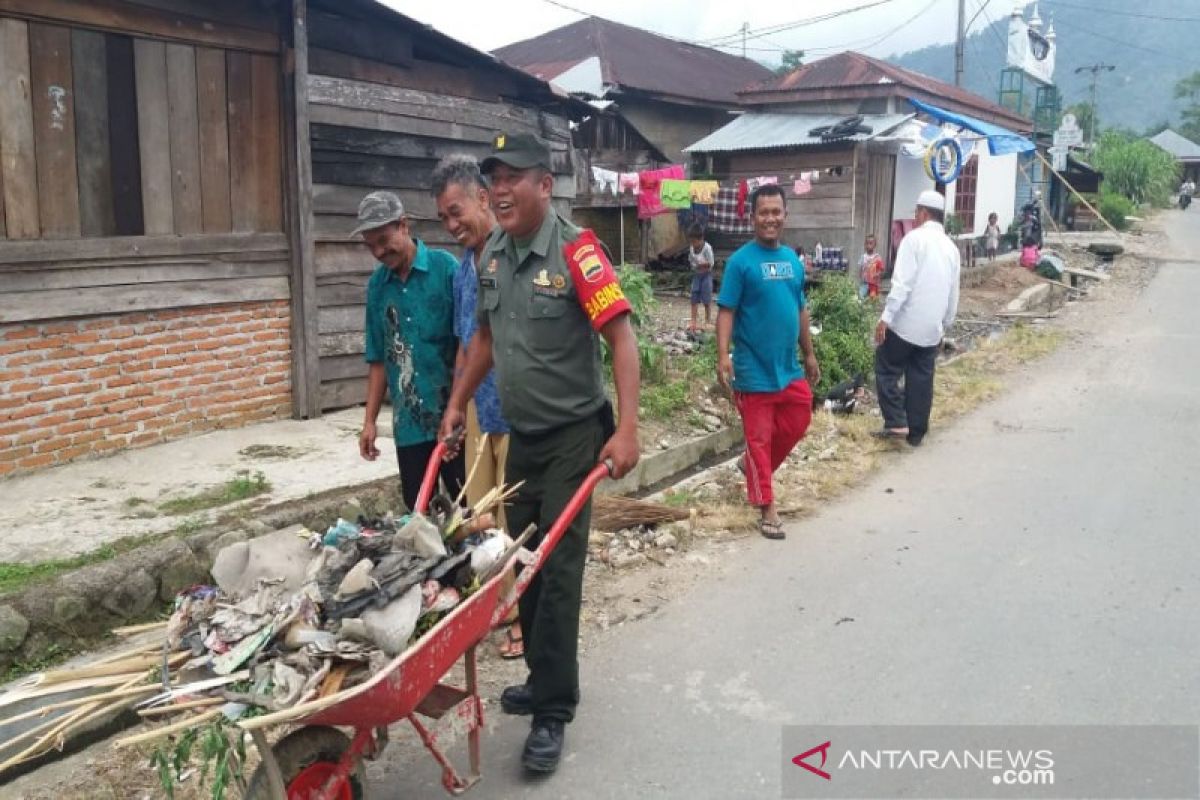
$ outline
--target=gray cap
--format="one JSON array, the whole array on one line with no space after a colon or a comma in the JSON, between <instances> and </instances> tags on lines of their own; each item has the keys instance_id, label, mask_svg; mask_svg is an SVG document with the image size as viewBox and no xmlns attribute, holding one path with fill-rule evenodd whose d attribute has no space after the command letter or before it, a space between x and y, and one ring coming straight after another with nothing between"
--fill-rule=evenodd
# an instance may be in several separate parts
<instances>
[{"instance_id":1,"label":"gray cap","mask_svg":"<svg viewBox=\"0 0 1200 800\"><path fill-rule=\"evenodd\" d=\"M358 235L365 231L374 229L399 220L404 216L404 209L401 200L395 193L386 191L376 191L366 195L359 204L358 215L358 224L350 235Z\"/></svg>"}]
</instances>

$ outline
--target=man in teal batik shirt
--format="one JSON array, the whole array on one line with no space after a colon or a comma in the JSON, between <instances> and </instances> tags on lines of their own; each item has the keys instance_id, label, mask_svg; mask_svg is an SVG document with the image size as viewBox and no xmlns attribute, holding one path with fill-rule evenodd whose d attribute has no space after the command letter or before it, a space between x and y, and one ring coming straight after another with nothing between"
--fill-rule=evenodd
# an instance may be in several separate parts
<instances>
[{"instance_id":1,"label":"man in teal batik shirt","mask_svg":"<svg viewBox=\"0 0 1200 800\"><path fill-rule=\"evenodd\" d=\"M361 456L371 461L378 457L375 422L386 390L390 393L393 407L393 431L404 500L410 509L414 506L424 472L436 443L438 428L450 393L457 343L454 330L453 278L459 262L451 253L429 247L412 237L400 198L391 192L371 192L360 202L359 223L354 232L361 235L379 264L368 282L365 324L365 356L369 369L365 419L359 442ZM442 463L441 476L449 492L457 495L465 479L462 455Z\"/></svg>"}]
</instances>

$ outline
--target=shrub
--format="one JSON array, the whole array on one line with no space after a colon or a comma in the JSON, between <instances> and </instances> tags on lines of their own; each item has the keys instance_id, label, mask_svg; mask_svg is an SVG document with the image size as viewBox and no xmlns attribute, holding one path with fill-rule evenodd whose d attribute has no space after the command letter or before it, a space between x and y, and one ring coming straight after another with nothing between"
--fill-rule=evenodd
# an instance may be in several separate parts
<instances>
[{"instance_id":1,"label":"shrub","mask_svg":"<svg viewBox=\"0 0 1200 800\"><path fill-rule=\"evenodd\" d=\"M814 339L814 347L821 371L821 380L813 389L815 395L820 398L833 386L858 374L868 375L872 369L874 354L872 340L877 305L859 302L856 284L849 276L835 275L827 278L808 295L811 321L822 330Z\"/></svg>"},{"instance_id":2,"label":"shrub","mask_svg":"<svg viewBox=\"0 0 1200 800\"><path fill-rule=\"evenodd\" d=\"M1126 230L1130 226L1126 218L1134 214L1136 208L1131 200L1113 191L1108 190L1105 185L1097 201L1097 209L1105 220L1117 230Z\"/></svg>"},{"instance_id":3,"label":"shrub","mask_svg":"<svg viewBox=\"0 0 1200 800\"><path fill-rule=\"evenodd\" d=\"M1160 207L1169 206L1172 193L1177 187L1178 165L1171 155L1144 139L1138 139L1116 131L1107 131L1100 138L1093 158L1094 164L1104 175L1102 189L1122 195L1136 206L1147 202Z\"/></svg>"},{"instance_id":4,"label":"shrub","mask_svg":"<svg viewBox=\"0 0 1200 800\"><path fill-rule=\"evenodd\" d=\"M634 265L624 264L617 268L617 276L623 291L632 308L631 319L637 338L637 345L642 382L663 380L666 373L666 353L664 348L642 333L641 328L647 314L658 305L654 297L650 273ZM605 341L601 339L604 362L611 366L611 354Z\"/></svg>"}]
</instances>

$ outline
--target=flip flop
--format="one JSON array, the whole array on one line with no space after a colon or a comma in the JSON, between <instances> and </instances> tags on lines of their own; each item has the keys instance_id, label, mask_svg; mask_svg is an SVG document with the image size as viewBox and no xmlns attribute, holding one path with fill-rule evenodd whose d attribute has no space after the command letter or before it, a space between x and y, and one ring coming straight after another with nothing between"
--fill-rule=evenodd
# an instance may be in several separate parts
<instances>
[{"instance_id":1,"label":"flip flop","mask_svg":"<svg viewBox=\"0 0 1200 800\"><path fill-rule=\"evenodd\" d=\"M502 659L511 660L523 657L524 653L523 641L518 621L509 625L505 630L504 639L498 649L498 653Z\"/></svg>"},{"instance_id":2,"label":"flip flop","mask_svg":"<svg viewBox=\"0 0 1200 800\"><path fill-rule=\"evenodd\" d=\"M778 540L786 539L786 535L781 522L771 522L764 519L760 519L758 525L760 533L767 539Z\"/></svg>"}]
</instances>

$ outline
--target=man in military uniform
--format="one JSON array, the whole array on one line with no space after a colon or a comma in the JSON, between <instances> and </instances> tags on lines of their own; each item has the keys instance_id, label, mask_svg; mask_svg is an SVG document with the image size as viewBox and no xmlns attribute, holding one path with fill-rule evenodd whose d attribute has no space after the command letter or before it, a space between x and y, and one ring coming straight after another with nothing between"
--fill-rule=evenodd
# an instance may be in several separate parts
<instances>
[{"instance_id":1,"label":"man in military uniform","mask_svg":"<svg viewBox=\"0 0 1200 800\"><path fill-rule=\"evenodd\" d=\"M453 255L443 250L430 248L412 236L400 198L392 192L380 191L367 194L360 203L356 235L360 234L378 264L367 285L365 321L365 358L369 366L364 424L359 437L360 455L373 462L380 454L376 444L376 421L386 390L390 392L393 409L393 432L404 500L410 510L415 503L427 463L435 447L438 427L451 387L456 345L453 323L453 277L458 265ZM466 478L462 456L444 463L440 472L449 492L457 494Z\"/></svg>"},{"instance_id":2,"label":"man in military uniform","mask_svg":"<svg viewBox=\"0 0 1200 800\"><path fill-rule=\"evenodd\" d=\"M440 432L445 439L462 423L468 399L493 364L504 416L511 427L506 479L525 482L508 511L509 530L515 534L535 522L540 536L550 529L588 472L600 461L611 461L614 478L626 474L638 461L637 420L639 368L636 341L629 319L630 307L596 236L564 219L550 206L553 184L548 147L533 135L498 135L493 153L480 166L491 179L491 201L500 229L487 241L480 264L479 329L469 345L464 372L454 385ZM579 697L577 650L580 604L590 518L590 502L575 520L521 598L520 613L529 676L525 684L507 688L500 699L504 712L534 716L523 754L523 766L534 772L553 772L561 758L565 724L572 720ZM611 350L619 414L615 424L601 374L602 361L597 332Z\"/></svg>"}]
</instances>

